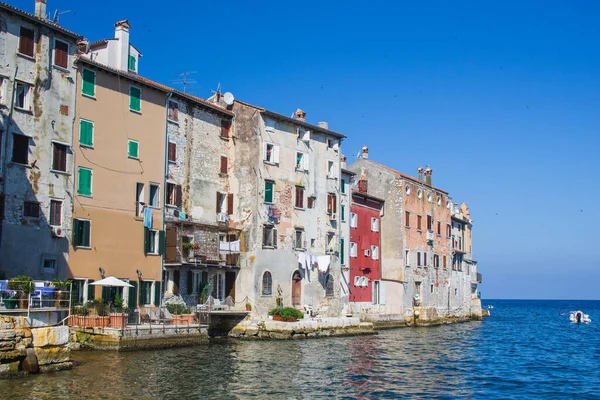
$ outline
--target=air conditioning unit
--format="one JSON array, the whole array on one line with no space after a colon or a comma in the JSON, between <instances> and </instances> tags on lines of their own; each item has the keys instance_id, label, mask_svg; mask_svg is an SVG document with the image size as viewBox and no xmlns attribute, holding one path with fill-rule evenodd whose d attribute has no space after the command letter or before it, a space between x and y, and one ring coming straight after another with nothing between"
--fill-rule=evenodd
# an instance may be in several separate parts
<instances>
[{"instance_id":1,"label":"air conditioning unit","mask_svg":"<svg viewBox=\"0 0 600 400\"><path fill-rule=\"evenodd\" d=\"M426 234L426 239L429 241L433 241L434 239L434 231L432 230L428 230Z\"/></svg>"},{"instance_id":2,"label":"air conditioning unit","mask_svg":"<svg viewBox=\"0 0 600 400\"><path fill-rule=\"evenodd\" d=\"M51 228L53 237L57 238L61 238L65 237L65 231L63 227L61 226L52 226Z\"/></svg>"},{"instance_id":3,"label":"air conditioning unit","mask_svg":"<svg viewBox=\"0 0 600 400\"><path fill-rule=\"evenodd\" d=\"M223 213L219 213L217 216L217 221L223 223L228 222L229 217L228 216L228 215Z\"/></svg>"},{"instance_id":4,"label":"air conditioning unit","mask_svg":"<svg viewBox=\"0 0 600 400\"><path fill-rule=\"evenodd\" d=\"M337 220L337 214L333 213L331 214L330 215L330 220Z\"/></svg>"}]
</instances>

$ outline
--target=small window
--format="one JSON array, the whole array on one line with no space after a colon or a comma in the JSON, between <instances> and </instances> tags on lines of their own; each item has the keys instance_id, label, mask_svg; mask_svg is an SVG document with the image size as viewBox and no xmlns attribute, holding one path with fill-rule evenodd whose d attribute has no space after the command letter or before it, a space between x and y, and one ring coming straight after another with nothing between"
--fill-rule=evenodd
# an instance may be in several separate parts
<instances>
[{"instance_id":1,"label":"small window","mask_svg":"<svg viewBox=\"0 0 600 400\"><path fill-rule=\"evenodd\" d=\"M326 252L329 253L334 253L335 249L335 234L332 232L328 232L326 238Z\"/></svg>"},{"instance_id":2,"label":"small window","mask_svg":"<svg viewBox=\"0 0 600 400\"><path fill-rule=\"evenodd\" d=\"M447 268L447 256L445 255L443 255L443 268Z\"/></svg>"},{"instance_id":3,"label":"small window","mask_svg":"<svg viewBox=\"0 0 600 400\"><path fill-rule=\"evenodd\" d=\"M11 161L15 163L21 164L28 165L29 146L29 142L30 138L27 136L17 134L13 134L13 143L12 156Z\"/></svg>"},{"instance_id":4,"label":"small window","mask_svg":"<svg viewBox=\"0 0 600 400\"><path fill-rule=\"evenodd\" d=\"M224 138L229 138L230 136L231 125L231 121L227 120L221 120L221 137Z\"/></svg>"},{"instance_id":5,"label":"small window","mask_svg":"<svg viewBox=\"0 0 600 400\"><path fill-rule=\"evenodd\" d=\"M417 254L417 266L421 266L421 252L418 251Z\"/></svg>"},{"instance_id":6,"label":"small window","mask_svg":"<svg viewBox=\"0 0 600 400\"><path fill-rule=\"evenodd\" d=\"M220 174L223 175L227 175L228 171L228 158L225 156L220 156Z\"/></svg>"},{"instance_id":7,"label":"small window","mask_svg":"<svg viewBox=\"0 0 600 400\"><path fill-rule=\"evenodd\" d=\"M295 229L295 240L294 245L295 249L300 250L304 250L306 247L306 243L304 237L304 230L302 229Z\"/></svg>"},{"instance_id":8,"label":"small window","mask_svg":"<svg viewBox=\"0 0 600 400\"><path fill-rule=\"evenodd\" d=\"M158 244L157 246L158 238L158 231L156 230L150 229L146 229L147 238L146 239L146 253L149 254L158 254Z\"/></svg>"},{"instance_id":9,"label":"small window","mask_svg":"<svg viewBox=\"0 0 600 400\"><path fill-rule=\"evenodd\" d=\"M31 86L27 84L18 82L16 85L16 90L15 107L19 109L27 111L31 111Z\"/></svg>"},{"instance_id":10,"label":"small window","mask_svg":"<svg viewBox=\"0 0 600 400\"><path fill-rule=\"evenodd\" d=\"M69 46L67 43L57 39L53 42L55 43L54 54L54 65L66 69L68 68Z\"/></svg>"},{"instance_id":11,"label":"small window","mask_svg":"<svg viewBox=\"0 0 600 400\"><path fill-rule=\"evenodd\" d=\"M301 152L296 152L296 170L300 170L300 171L304 170L303 158L304 154Z\"/></svg>"},{"instance_id":12,"label":"small window","mask_svg":"<svg viewBox=\"0 0 600 400\"><path fill-rule=\"evenodd\" d=\"M67 172L67 154L68 146L57 142L53 142L53 153L52 170L56 171Z\"/></svg>"},{"instance_id":13,"label":"small window","mask_svg":"<svg viewBox=\"0 0 600 400\"><path fill-rule=\"evenodd\" d=\"M405 250L405 260L406 266L410 266L410 250L406 249Z\"/></svg>"},{"instance_id":14,"label":"small window","mask_svg":"<svg viewBox=\"0 0 600 400\"><path fill-rule=\"evenodd\" d=\"M77 192L79 195L90 196L92 195L92 170L87 168L82 167L78 167L78 181Z\"/></svg>"},{"instance_id":15,"label":"small window","mask_svg":"<svg viewBox=\"0 0 600 400\"><path fill-rule=\"evenodd\" d=\"M57 260L52 258L48 258L50 259L44 259L43 262L43 268L44 272L48 272L55 271L56 269Z\"/></svg>"},{"instance_id":16,"label":"small window","mask_svg":"<svg viewBox=\"0 0 600 400\"><path fill-rule=\"evenodd\" d=\"M335 144L334 140L332 139L327 139L327 146L329 149L333 149Z\"/></svg>"},{"instance_id":17,"label":"small window","mask_svg":"<svg viewBox=\"0 0 600 400\"><path fill-rule=\"evenodd\" d=\"M432 217L431 215L427 215L427 230L431 231L432 230L432 226L433 222Z\"/></svg>"},{"instance_id":18,"label":"small window","mask_svg":"<svg viewBox=\"0 0 600 400\"><path fill-rule=\"evenodd\" d=\"M331 215L331 214L335 214L337 211L337 199L335 194L333 193L328 193L327 198L328 198L327 205L327 213Z\"/></svg>"},{"instance_id":19,"label":"small window","mask_svg":"<svg viewBox=\"0 0 600 400\"><path fill-rule=\"evenodd\" d=\"M136 210L135 215L139 217L143 216L143 209L145 204L145 200L144 183L137 182L136 185Z\"/></svg>"},{"instance_id":20,"label":"small window","mask_svg":"<svg viewBox=\"0 0 600 400\"><path fill-rule=\"evenodd\" d=\"M130 86L130 92L129 90L130 98L129 107L131 111L140 112L141 110L141 89L133 86Z\"/></svg>"},{"instance_id":21,"label":"small window","mask_svg":"<svg viewBox=\"0 0 600 400\"><path fill-rule=\"evenodd\" d=\"M423 255L423 264L424 266L428 266L427 257L427 252L424 252Z\"/></svg>"},{"instance_id":22,"label":"small window","mask_svg":"<svg viewBox=\"0 0 600 400\"><path fill-rule=\"evenodd\" d=\"M153 281L149 281L141 280L139 283L139 296L138 303L140 306L145 305L152 305L152 292Z\"/></svg>"},{"instance_id":23,"label":"small window","mask_svg":"<svg viewBox=\"0 0 600 400\"><path fill-rule=\"evenodd\" d=\"M356 287L360 286L362 281L361 282L361 277L357 276L355 276L354 279L354 286L356 286Z\"/></svg>"},{"instance_id":24,"label":"small window","mask_svg":"<svg viewBox=\"0 0 600 400\"><path fill-rule=\"evenodd\" d=\"M277 246L277 230L271 225L264 225L263 228L263 247L276 248Z\"/></svg>"},{"instance_id":25,"label":"small window","mask_svg":"<svg viewBox=\"0 0 600 400\"><path fill-rule=\"evenodd\" d=\"M274 183L273 181L265 181L265 185L264 200L265 203L273 203L273 199Z\"/></svg>"},{"instance_id":26,"label":"small window","mask_svg":"<svg viewBox=\"0 0 600 400\"><path fill-rule=\"evenodd\" d=\"M350 257L356 258L357 256L357 244L353 242L351 242L350 245Z\"/></svg>"},{"instance_id":27,"label":"small window","mask_svg":"<svg viewBox=\"0 0 600 400\"><path fill-rule=\"evenodd\" d=\"M327 177L331 179L334 179L338 177L338 172L337 165L338 164L333 161L328 160L327 163Z\"/></svg>"},{"instance_id":28,"label":"small window","mask_svg":"<svg viewBox=\"0 0 600 400\"><path fill-rule=\"evenodd\" d=\"M7 104L6 93L6 87L7 79L1 76L0 77L0 104Z\"/></svg>"},{"instance_id":29,"label":"small window","mask_svg":"<svg viewBox=\"0 0 600 400\"><path fill-rule=\"evenodd\" d=\"M172 163L176 163L177 157L177 147L176 143L172 142L169 142L168 145L168 161Z\"/></svg>"},{"instance_id":30,"label":"small window","mask_svg":"<svg viewBox=\"0 0 600 400\"><path fill-rule=\"evenodd\" d=\"M438 196L437 199L437 205L440 206L442 202L442 200L440 196Z\"/></svg>"},{"instance_id":31,"label":"small window","mask_svg":"<svg viewBox=\"0 0 600 400\"><path fill-rule=\"evenodd\" d=\"M421 230L422 228L422 217L423 216L419 215L417 217L417 230Z\"/></svg>"},{"instance_id":32,"label":"small window","mask_svg":"<svg viewBox=\"0 0 600 400\"><path fill-rule=\"evenodd\" d=\"M334 279L332 275L330 274L328 274L326 278L326 288L325 293L326 297L333 297L334 295Z\"/></svg>"},{"instance_id":33,"label":"small window","mask_svg":"<svg viewBox=\"0 0 600 400\"><path fill-rule=\"evenodd\" d=\"M345 207L346 209L345 205L341 205L340 212L341 215L340 216L342 222L345 222L346 220L345 214L346 216Z\"/></svg>"},{"instance_id":34,"label":"small window","mask_svg":"<svg viewBox=\"0 0 600 400\"><path fill-rule=\"evenodd\" d=\"M375 218L377 217L372 217L371 220L371 231L374 232L378 232L379 230L379 219Z\"/></svg>"},{"instance_id":35,"label":"small window","mask_svg":"<svg viewBox=\"0 0 600 400\"><path fill-rule=\"evenodd\" d=\"M438 236L441 235L441 222L439 221L437 221L437 234Z\"/></svg>"},{"instance_id":36,"label":"small window","mask_svg":"<svg viewBox=\"0 0 600 400\"><path fill-rule=\"evenodd\" d=\"M405 225L406 227L410 227L410 212L406 211L405 214Z\"/></svg>"},{"instance_id":37,"label":"small window","mask_svg":"<svg viewBox=\"0 0 600 400\"><path fill-rule=\"evenodd\" d=\"M407 184L405 187L405 191L406 195L410 195L411 191L410 185Z\"/></svg>"},{"instance_id":38,"label":"small window","mask_svg":"<svg viewBox=\"0 0 600 400\"><path fill-rule=\"evenodd\" d=\"M449 237L451 236L451 225L449 224L447 224L446 236Z\"/></svg>"},{"instance_id":39,"label":"small window","mask_svg":"<svg viewBox=\"0 0 600 400\"><path fill-rule=\"evenodd\" d=\"M130 158L139 159L139 142L134 140L128 140L128 157Z\"/></svg>"},{"instance_id":40,"label":"small window","mask_svg":"<svg viewBox=\"0 0 600 400\"><path fill-rule=\"evenodd\" d=\"M166 186L167 194L166 192L167 197L166 202L167 205L176 206L180 207L181 203L181 196L182 192L181 190L181 186L174 183L167 182Z\"/></svg>"},{"instance_id":41,"label":"small window","mask_svg":"<svg viewBox=\"0 0 600 400\"><path fill-rule=\"evenodd\" d=\"M173 100L169 100L168 105L168 120L174 122L178 122L178 110L179 106L178 102L177 102Z\"/></svg>"},{"instance_id":42,"label":"small window","mask_svg":"<svg viewBox=\"0 0 600 400\"><path fill-rule=\"evenodd\" d=\"M49 224L52 226L61 226L62 224L62 201L55 200L51 200L50 203L50 210L49 215L50 213Z\"/></svg>"},{"instance_id":43,"label":"small window","mask_svg":"<svg viewBox=\"0 0 600 400\"><path fill-rule=\"evenodd\" d=\"M73 219L73 247L81 247L90 248L91 221L82 219Z\"/></svg>"},{"instance_id":44,"label":"small window","mask_svg":"<svg viewBox=\"0 0 600 400\"><path fill-rule=\"evenodd\" d=\"M340 238L340 247L339 254L340 264L342 265L346 265L345 258L345 240L344 238Z\"/></svg>"},{"instance_id":45,"label":"small window","mask_svg":"<svg viewBox=\"0 0 600 400\"><path fill-rule=\"evenodd\" d=\"M378 248L377 246L371 246L371 256L373 260L377 260L379 259Z\"/></svg>"},{"instance_id":46,"label":"small window","mask_svg":"<svg viewBox=\"0 0 600 400\"><path fill-rule=\"evenodd\" d=\"M304 209L304 188L300 186L296 186L295 189L295 208L302 209Z\"/></svg>"},{"instance_id":47,"label":"small window","mask_svg":"<svg viewBox=\"0 0 600 400\"><path fill-rule=\"evenodd\" d=\"M24 202L23 211L23 216L26 217L35 218L39 218L40 214L40 205L38 202L26 201Z\"/></svg>"},{"instance_id":48,"label":"small window","mask_svg":"<svg viewBox=\"0 0 600 400\"><path fill-rule=\"evenodd\" d=\"M278 164L279 162L279 147L274 145L275 144L267 143L265 144L264 155L264 162L271 164Z\"/></svg>"},{"instance_id":49,"label":"small window","mask_svg":"<svg viewBox=\"0 0 600 400\"><path fill-rule=\"evenodd\" d=\"M80 145L89 147L93 147L94 130L94 126L93 122L82 119L80 119L80 126L79 139Z\"/></svg>"},{"instance_id":50,"label":"small window","mask_svg":"<svg viewBox=\"0 0 600 400\"><path fill-rule=\"evenodd\" d=\"M433 194L429 193L427 195L427 200L430 204L432 201L432 195Z\"/></svg>"},{"instance_id":51,"label":"small window","mask_svg":"<svg viewBox=\"0 0 600 400\"><path fill-rule=\"evenodd\" d=\"M224 193L220 192L216 192L216 213L219 214L229 214L233 213L228 211L228 197L233 195L231 194Z\"/></svg>"},{"instance_id":52,"label":"small window","mask_svg":"<svg viewBox=\"0 0 600 400\"><path fill-rule=\"evenodd\" d=\"M341 181L341 192L342 194L346 194L346 182L343 178Z\"/></svg>"},{"instance_id":53,"label":"small window","mask_svg":"<svg viewBox=\"0 0 600 400\"><path fill-rule=\"evenodd\" d=\"M20 26L19 53L30 57L34 57L34 44L35 34L34 30Z\"/></svg>"},{"instance_id":54,"label":"small window","mask_svg":"<svg viewBox=\"0 0 600 400\"><path fill-rule=\"evenodd\" d=\"M93 70L83 69L82 74L82 94L91 97L95 97L96 74Z\"/></svg>"},{"instance_id":55,"label":"small window","mask_svg":"<svg viewBox=\"0 0 600 400\"><path fill-rule=\"evenodd\" d=\"M263 274L262 281L262 290L261 292L262 296L271 296L272 294L272 276L270 272L266 270Z\"/></svg>"},{"instance_id":56,"label":"small window","mask_svg":"<svg viewBox=\"0 0 600 400\"><path fill-rule=\"evenodd\" d=\"M430 293L433 294L434 294L434 286L432 283L430 286Z\"/></svg>"},{"instance_id":57,"label":"small window","mask_svg":"<svg viewBox=\"0 0 600 400\"><path fill-rule=\"evenodd\" d=\"M149 206L152 207L158 208L160 203L159 200L159 193L160 185L155 183L150 183L149 188L150 186L149 201Z\"/></svg>"},{"instance_id":58,"label":"small window","mask_svg":"<svg viewBox=\"0 0 600 400\"><path fill-rule=\"evenodd\" d=\"M356 213L352 213L351 211L350 216L350 227L353 228L357 228L358 217Z\"/></svg>"},{"instance_id":59,"label":"small window","mask_svg":"<svg viewBox=\"0 0 600 400\"><path fill-rule=\"evenodd\" d=\"M129 55L128 60L128 70L134 72L136 71L136 60L135 56L131 55Z\"/></svg>"},{"instance_id":60,"label":"small window","mask_svg":"<svg viewBox=\"0 0 600 400\"><path fill-rule=\"evenodd\" d=\"M311 208L310 209L314 208L316 199L312 196L308 196L307 199L307 208Z\"/></svg>"}]
</instances>

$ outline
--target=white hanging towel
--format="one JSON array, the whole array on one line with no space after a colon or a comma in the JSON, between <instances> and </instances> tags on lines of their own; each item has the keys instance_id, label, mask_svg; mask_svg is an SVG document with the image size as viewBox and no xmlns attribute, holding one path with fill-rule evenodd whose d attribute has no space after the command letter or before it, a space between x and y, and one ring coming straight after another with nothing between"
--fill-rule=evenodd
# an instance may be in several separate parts
<instances>
[{"instance_id":1,"label":"white hanging towel","mask_svg":"<svg viewBox=\"0 0 600 400\"><path fill-rule=\"evenodd\" d=\"M231 242L226 242L220 241L219 246L220 254L235 254L240 253L240 242L238 239L237 241Z\"/></svg>"},{"instance_id":2,"label":"white hanging towel","mask_svg":"<svg viewBox=\"0 0 600 400\"><path fill-rule=\"evenodd\" d=\"M240 240L235 240L237 241L230 242L230 249L231 253L236 253L234 254L240 253Z\"/></svg>"},{"instance_id":3,"label":"white hanging towel","mask_svg":"<svg viewBox=\"0 0 600 400\"><path fill-rule=\"evenodd\" d=\"M228 254L229 252L229 242L226 242L220 241L219 246L220 254Z\"/></svg>"},{"instance_id":4,"label":"white hanging towel","mask_svg":"<svg viewBox=\"0 0 600 400\"><path fill-rule=\"evenodd\" d=\"M330 263L331 256L326 255L324 256L320 256L318 257L319 271L323 272L324 273L328 271Z\"/></svg>"}]
</instances>

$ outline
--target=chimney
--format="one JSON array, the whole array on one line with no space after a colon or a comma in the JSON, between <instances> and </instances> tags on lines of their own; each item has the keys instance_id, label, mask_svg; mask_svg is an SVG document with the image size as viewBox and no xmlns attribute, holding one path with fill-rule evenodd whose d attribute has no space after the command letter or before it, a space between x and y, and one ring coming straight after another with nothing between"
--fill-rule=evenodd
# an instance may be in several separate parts
<instances>
[{"instance_id":1,"label":"chimney","mask_svg":"<svg viewBox=\"0 0 600 400\"><path fill-rule=\"evenodd\" d=\"M368 148L367 146L363 146L362 149L362 158L364 159L368 159Z\"/></svg>"},{"instance_id":2,"label":"chimney","mask_svg":"<svg viewBox=\"0 0 600 400\"><path fill-rule=\"evenodd\" d=\"M365 169L363 168L361 172L361 176L358 182L358 192L362 194L367 194L368 188L368 183Z\"/></svg>"},{"instance_id":3,"label":"chimney","mask_svg":"<svg viewBox=\"0 0 600 400\"><path fill-rule=\"evenodd\" d=\"M318 126L321 128L329 130L328 126L328 122L318 122Z\"/></svg>"},{"instance_id":4,"label":"chimney","mask_svg":"<svg viewBox=\"0 0 600 400\"><path fill-rule=\"evenodd\" d=\"M423 181L423 169L422 167L418 167L418 181L421 182Z\"/></svg>"},{"instance_id":5,"label":"chimney","mask_svg":"<svg viewBox=\"0 0 600 400\"><path fill-rule=\"evenodd\" d=\"M295 115L295 119L297 119L301 121L306 121L306 112L302 111L301 109L297 109L297 111L293 114Z\"/></svg>"},{"instance_id":6,"label":"chimney","mask_svg":"<svg viewBox=\"0 0 600 400\"><path fill-rule=\"evenodd\" d=\"M130 26L127 20L122 20L115 23L115 38L118 39L116 56L115 65L111 65L122 71L128 72L129 44L129 36Z\"/></svg>"},{"instance_id":7,"label":"chimney","mask_svg":"<svg viewBox=\"0 0 600 400\"><path fill-rule=\"evenodd\" d=\"M346 169L347 165L347 157L345 155L341 155L341 167L342 169Z\"/></svg>"},{"instance_id":8,"label":"chimney","mask_svg":"<svg viewBox=\"0 0 600 400\"><path fill-rule=\"evenodd\" d=\"M47 18L46 9L46 0L35 0L35 16L39 18L45 19Z\"/></svg>"},{"instance_id":9,"label":"chimney","mask_svg":"<svg viewBox=\"0 0 600 400\"><path fill-rule=\"evenodd\" d=\"M427 167L425 170L425 183L430 186L432 185L432 174L433 170L428 166Z\"/></svg>"}]
</instances>

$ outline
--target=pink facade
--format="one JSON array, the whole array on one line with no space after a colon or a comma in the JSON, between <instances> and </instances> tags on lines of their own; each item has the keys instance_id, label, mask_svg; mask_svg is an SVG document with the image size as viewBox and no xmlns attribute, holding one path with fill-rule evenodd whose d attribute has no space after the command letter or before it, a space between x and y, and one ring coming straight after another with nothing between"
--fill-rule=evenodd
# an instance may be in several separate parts
<instances>
[{"instance_id":1,"label":"pink facade","mask_svg":"<svg viewBox=\"0 0 600 400\"><path fill-rule=\"evenodd\" d=\"M354 193L352 197L350 221L350 286L349 302L373 302L373 282L381 280L381 247L380 232L381 212L383 205L383 201L364 194Z\"/></svg>"}]
</instances>

